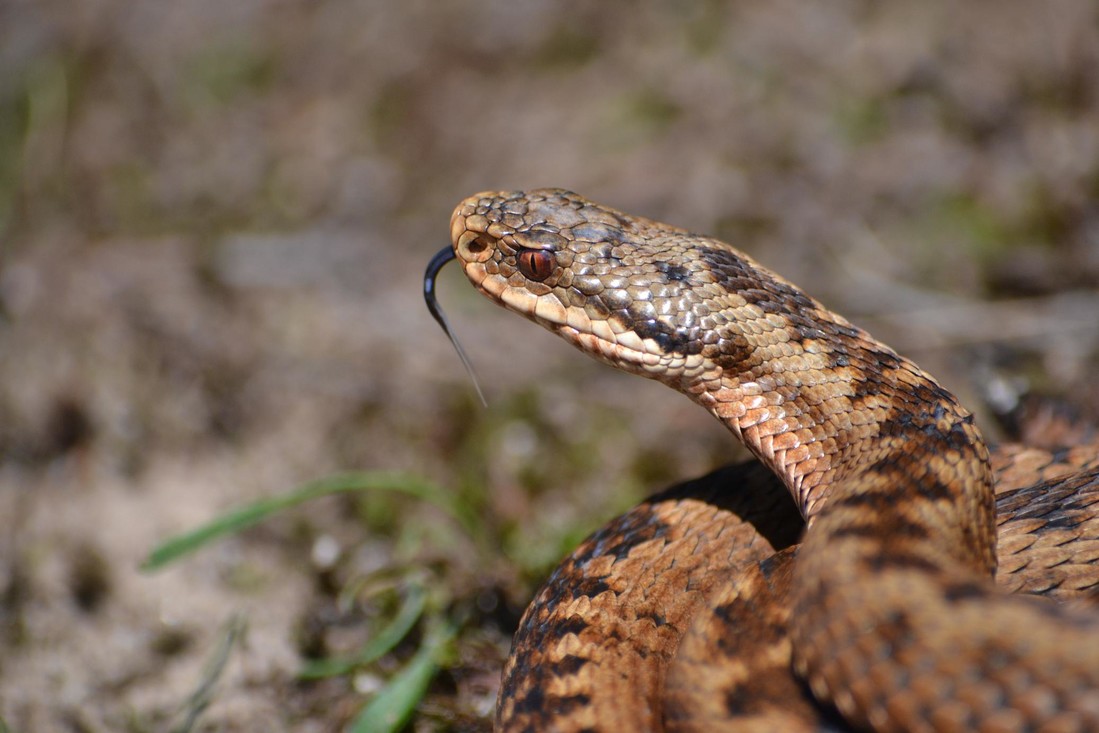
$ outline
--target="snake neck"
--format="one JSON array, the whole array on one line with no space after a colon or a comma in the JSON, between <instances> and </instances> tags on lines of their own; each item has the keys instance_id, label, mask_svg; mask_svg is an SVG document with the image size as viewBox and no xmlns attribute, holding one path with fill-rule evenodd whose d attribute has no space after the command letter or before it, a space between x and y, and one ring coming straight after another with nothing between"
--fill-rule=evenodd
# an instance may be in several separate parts
<instances>
[{"instance_id":1,"label":"snake neck","mask_svg":"<svg viewBox=\"0 0 1099 733\"><path fill-rule=\"evenodd\" d=\"M934 544L924 542L931 526L957 535L952 558L984 574L995 570L993 482L986 445L970 414L953 395L917 366L800 293L801 311L784 313L785 336L775 340L780 349L734 349L709 354L709 373L682 375L676 387L707 408L762 461L783 479L810 526L827 525L829 533L878 538L862 554L913 554L916 545L937 554ZM812 320L811 336L799 332L798 321ZM738 339L726 337L721 343L735 343Z\"/></svg>"}]
</instances>

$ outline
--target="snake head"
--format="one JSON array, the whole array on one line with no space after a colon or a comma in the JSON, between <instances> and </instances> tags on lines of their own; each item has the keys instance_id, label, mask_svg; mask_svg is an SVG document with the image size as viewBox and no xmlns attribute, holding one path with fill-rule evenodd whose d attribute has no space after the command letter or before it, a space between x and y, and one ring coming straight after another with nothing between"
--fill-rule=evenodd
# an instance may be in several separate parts
<instances>
[{"instance_id":1,"label":"snake head","mask_svg":"<svg viewBox=\"0 0 1099 733\"><path fill-rule=\"evenodd\" d=\"M482 192L459 203L451 218L451 237L455 255L473 285L491 300L544 326L598 359L627 370L664 381L676 381L701 371L707 329L718 328L723 321L705 301L708 292L718 295L721 288L706 287L709 270L693 267L685 247L675 245L695 237L686 231L595 204L574 193L559 189L542 189L525 192Z\"/></svg>"}]
</instances>

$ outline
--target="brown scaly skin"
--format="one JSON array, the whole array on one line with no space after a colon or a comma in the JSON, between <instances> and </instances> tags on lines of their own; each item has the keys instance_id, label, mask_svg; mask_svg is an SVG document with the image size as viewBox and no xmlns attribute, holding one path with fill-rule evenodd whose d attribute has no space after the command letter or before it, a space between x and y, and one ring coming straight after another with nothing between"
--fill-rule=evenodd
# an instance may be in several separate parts
<instances>
[{"instance_id":1,"label":"brown scaly skin","mask_svg":"<svg viewBox=\"0 0 1099 733\"><path fill-rule=\"evenodd\" d=\"M790 574L782 575L763 564L769 571L766 584L760 583L755 568L728 570L736 579L720 588L696 613L667 671L663 697L666 729L678 731L787 731L850 730L819 707L814 707L790 669L790 647L785 633L789 610L785 600ZM997 512L1000 564L996 580L1001 589L1042 595L1062 601L1099 602L1099 457L1099 446L1092 446L1092 461L1080 465L1065 464L1048 452L1009 446L996 452ZM1016 483L1040 474L1047 479L1032 486ZM708 486L709 476L694 483L700 487ZM782 553L769 562L790 560ZM1024 461L1012 462L1023 453Z\"/></svg>"},{"instance_id":2,"label":"brown scaly skin","mask_svg":"<svg viewBox=\"0 0 1099 733\"><path fill-rule=\"evenodd\" d=\"M791 670L785 627L788 605L754 602L749 614L732 607L742 589L751 600L774 592L776 560L765 561L772 551L789 547L800 536L804 523L780 481L758 462L728 467L660 493L605 526L583 543L550 577L528 609L518 629L499 702L500 729L525 731L634 730L723 730L796 731L850 730L832 714L815 704ZM1062 601L1099 599L1099 446L1092 446L1091 461L1080 461L1084 451L1047 452L1007 445L994 454L998 489L997 514L1000 542L999 586L1015 591L1042 594ZM648 612L633 607L637 599L660 599L660 626ZM656 553L665 559L662 566L649 564ZM654 639L662 643L660 653L651 652Z\"/></svg>"},{"instance_id":3,"label":"brown scaly skin","mask_svg":"<svg viewBox=\"0 0 1099 733\"><path fill-rule=\"evenodd\" d=\"M992 473L983 441L966 409L920 369L724 243L593 204L567 191L482 193L461 203L452 217L451 241L469 279L488 297L548 328L598 359L669 384L709 409L781 479L809 524L800 548L764 562L737 556L730 589L714 590L733 630L762 626L749 642L771 651L763 671L789 677L788 656L819 702L834 707L855 727L883 730L1086 730L1099 728L1099 623L1096 618L994 591L996 525ZM659 571L699 557L690 529L665 530L682 542L675 546L656 536L611 557L598 551L566 562L536 600L521 627L501 698L497 723L507 729L614 729L634 706L644 707L646 727L678 722L684 708L647 696L610 708L601 705L590 682L640 675L637 660L670 658L690 612L671 621L675 604L645 608L631 625L605 639L591 633L590 617L602 621L604 597L628 595L649 601ZM751 711L752 700L780 693L785 683L766 684L762 677L724 697L726 713L772 714L780 709ZM585 582L601 578L561 608L566 576ZM645 687L658 687L663 671L645 673ZM693 591L691 572L669 587ZM567 667L529 676L529 670L562 663ZM674 667L668 679L673 693L680 675ZM731 657L743 665L755 663L738 651ZM620 563L640 575L617 574ZM547 607L546 621L530 624Z\"/></svg>"},{"instance_id":4,"label":"brown scaly skin","mask_svg":"<svg viewBox=\"0 0 1099 733\"><path fill-rule=\"evenodd\" d=\"M506 693L499 698L499 715L505 729L530 731L604 729L613 720L625 730L652 730L660 727L664 673L695 611L706 604L712 590L726 581L729 568L761 562L778 548L791 545L800 534L802 522L793 503L764 467L754 463L728 467L699 480L682 484L647 500L590 537L549 578L522 619L505 673ZM745 491L728 491L728 487L742 487Z\"/></svg>"}]
</instances>

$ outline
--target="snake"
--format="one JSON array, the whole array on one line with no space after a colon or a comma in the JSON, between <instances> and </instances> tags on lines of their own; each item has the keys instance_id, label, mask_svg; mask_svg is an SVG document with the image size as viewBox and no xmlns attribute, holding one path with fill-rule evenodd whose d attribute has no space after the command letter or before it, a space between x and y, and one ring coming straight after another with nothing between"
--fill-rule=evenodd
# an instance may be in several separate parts
<instances>
[{"instance_id":1,"label":"snake","mask_svg":"<svg viewBox=\"0 0 1099 733\"><path fill-rule=\"evenodd\" d=\"M1094 445L1056 451L1011 447L991 453L970 411L921 368L726 242L601 205L564 189L481 192L458 203L450 220L450 243L428 264L424 293L438 321L448 329L434 302L434 279L444 264L456 259L474 288L497 304L539 324L603 363L667 384L711 412L757 459L725 468L652 497L593 534L552 573L519 622L497 702L497 731L719 730L803 731L1099 731L1099 452Z\"/></svg>"}]
</instances>

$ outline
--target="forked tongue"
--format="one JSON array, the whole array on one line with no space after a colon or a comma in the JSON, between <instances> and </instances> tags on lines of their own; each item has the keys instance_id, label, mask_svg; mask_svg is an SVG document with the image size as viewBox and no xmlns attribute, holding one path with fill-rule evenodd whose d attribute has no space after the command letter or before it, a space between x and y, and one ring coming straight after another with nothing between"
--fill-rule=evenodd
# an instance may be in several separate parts
<instances>
[{"instance_id":1,"label":"forked tongue","mask_svg":"<svg viewBox=\"0 0 1099 733\"><path fill-rule=\"evenodd\" d=\"M471 363L451 329L447 320L436 298L435 281L442 267L456 258L453 248L448 244L432 258L425 271L423 289L425 301L429 311L446 335L454 347L473 384L479 398L483 406L488 406L475 374Z\"/></svg>"}]
</instances>

